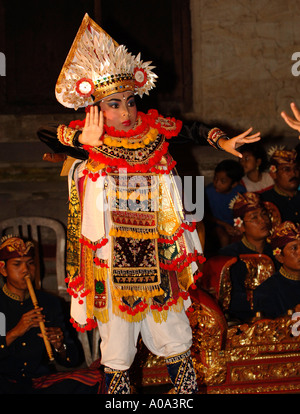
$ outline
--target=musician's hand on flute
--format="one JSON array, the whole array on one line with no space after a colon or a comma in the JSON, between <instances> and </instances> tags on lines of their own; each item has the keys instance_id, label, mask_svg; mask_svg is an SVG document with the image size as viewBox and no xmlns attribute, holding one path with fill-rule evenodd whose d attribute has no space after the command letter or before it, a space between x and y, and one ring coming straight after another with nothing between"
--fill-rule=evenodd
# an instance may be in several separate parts
<instances>
[{"instance_id":1,"label":"musician's hand on flute","mask_svg":"<svg viewBox=\"0 0 300 414\"><path fill-rule=\"evenodd\" d=\"M64 336L62 331L61 328L57 327L46 327L46 331L47 337L52 346L57 350L59 350L61 349L64 342Z\"/></svg>"},{"instance_id":2,"label":"musician's hand on flute","mask_svg":"<svg viewBox=\"0 0 300 414\"><path fill-rule=\"evenodd\" d=\"M41 312L43 308L39 307L39 308L31 310L27 313L23 314L17 325L8 332L7 333L6 338L6 342L8 346L17 338L22 336L33 327L39 327L39 323L44 321L44 316Z\"/></svg>"}]
</instances>

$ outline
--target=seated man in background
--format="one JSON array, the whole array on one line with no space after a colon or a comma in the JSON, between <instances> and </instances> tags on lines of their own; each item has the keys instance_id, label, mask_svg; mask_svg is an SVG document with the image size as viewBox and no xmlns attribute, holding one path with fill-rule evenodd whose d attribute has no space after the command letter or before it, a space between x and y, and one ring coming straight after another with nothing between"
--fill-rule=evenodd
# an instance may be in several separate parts
<instances>
[{"instance_id":1,"label":"seated man in background","mask_svg":"<svg viewBox=\"0 0 300 414\"><path fill-rule=\"evenodd\" d=\"M238 256L241 254L259 253L268 255L272 258L272 250L270 245L267 241L271 228L271 219L268 210L257 193L247 192L242 194L238 194L232 201L230 205L233 213L235 229L236 227L242 236L241 240L226 246L219 250L219 255L228 256Z\"/></svg>"},{"instance_id":2,"label":"seated man in background","mask_svg":"<svg viewBox=\"0 0 300 414\"><path fill-rule=\"evenodd\" d=\"M6 328L6 336L0 336L0 393L8 394L55 393L65 394L70 393L97 393L101 382L101 373L93 370L77 370L77 378L72 380L72 372L66 372L61 376L50 375L54 372L54 365L50 364L39 326L41 321L45 323L47 336L53 350L53 356L59 364L68 367L73 367L79 364L79 352L76 344L71 337L65 326L63 310L59 299L43 291L35 291L39 308L35 309L29 293L25 277L29 276L33 283L35 276L34 247L32 242L23 240L17 237L5 237L0 243L0 272L6 282L0 291L0 313L5 316Z\"/></svg>"},{"instance_id":3,"label":"seated man in background","mask_svg":"<svg viewBox=\"0 0 300 414\"><path fill-rule=\"evenodd\" d=\"M272 318L282 316L294 308L300 303L300 227L291 222L284 222L276 228L271 237L271 243L276 259L281 265L280 269L258 287L254 292L254 306L255 312L260 312L263 317Z\"/></svg>"},{"instance_id":4,"label":"seated man in background","mask_svg":"<svg viewBox=\"0 0 300 414\"><path fill-rule=\"evenodd\" d=\"M250 254L254 255L263 254L270 257L272 261L274 261L270 244L266 241L271 229L271 220L268 212L261 200L259 194L248 192L243 194L239 194L232 201L231 206L233 213L235 225L239 230L242 235L242 239L219 250L219 255L224 256L233 256L239 258L237 262L231 266L230 270L231 288L231 298L228 310L229 319L236 319L243 322L252 318L255 314L251 306L251 301L246 287L249 270L245 261L240 258L240 255Z\"/></svg>"},{"instance_id":5,"label":"seated man in background","mask_svg":"<svg viewBox=\"0 0 300 414\"><path fill-rule=\"evenodd\" d=\"M280 213L282 222L285 221L291 221L294 223L299 223L300 205L300 192L298 191L299 181L300 183L299 165L296 161L297 153L295 150L277 149L271 151L270 156L270 173L275 183L274 187L271 189L262 193L261 196L263 201L269 201L276 205Z\"/></svg>"}]
</instances>

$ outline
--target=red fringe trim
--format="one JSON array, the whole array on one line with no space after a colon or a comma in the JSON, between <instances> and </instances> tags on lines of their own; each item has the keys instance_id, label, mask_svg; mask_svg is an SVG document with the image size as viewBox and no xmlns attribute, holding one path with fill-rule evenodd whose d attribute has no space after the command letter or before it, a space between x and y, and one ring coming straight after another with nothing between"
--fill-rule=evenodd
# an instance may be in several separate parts
<instances>
[{"instance_id":1,"label":"red fringe trim","mask_svg":"<svg viewBox=\"0 0 300 414\"><path fill-rule=\"evenodd\" d=\"M72 280L71 282L69 278L65 278L65 282L69 284L67 290L67 291L71 297L72 296L77 299L79 295L80 298L78 302L79 304L83 304L83 300L82 299L90 293L90 289L85 289L83 284L85 279L81 276L77 276L77 277ZM78 292L81 291L81 293Z\"/></svg>"},{"instance_id":2,"label":"red fringe trim","mask_svg":"<svg viewBox=\"0 0 300 414\"><path fill-rule=\"evenodd\" d=\"M127 137L128 138L141 134L145 129L147 125L149 125L156 129L168 139L174 136L178 135L182 127L182 121L176 119L172 117L164 117L158 113L158 111L154 109L150 109L147 114L138 111L138 115L142 121L140 125L136 128L129 131L116 130L114 127L109 127L105 124L104 127L105 132L109 135L121 138ZM80 129L84 128L85 124L85 119L83 120L74 120L69 123L69 127L75 129ZM174 129L169 129L160 123L160 118L169 121L170 125L174 123Z\"/></svg>"},{"instance_id":3,"label":"red fringe trim","mask_svg":"<svg viewBox=\"0 0 300 414\"><path fill-rule=\"evenodd\" d=\"M109 127L106 125L104 125L105 132L109 135L121 138L128 138L133 137L142 133L145 129L147 125L149 125L156 129L168 139L174 136L178 135L182 127L182 121L178 120L174 118L166 117L159 115L158 111L154 109L150 109L147 114L141 113L143 112L138 112L138 117L139 115L142 121L140 125L136 128L129 131L116 130L114 127ZM169 121L170 125L174 124L174 129L169 129L164 126L159 122L159 118Z\"/></svg>"},{"instance_id":4,"label":"red fringe trim","mask_svg":"<svg viewBox=\"0 0 300 414\"><path fill-rule=\"evenodd\" d=\"M197 287L195 283L199 278L203 276L203 273L200 271L199 270L196 274L195 273L193 277L194 279L194 283L190 286L193 290L197 289Z\"/></svg>"},{"instance_id":5,"label":"red fringe trim","mask_svg":"<svg viewBox=\"0 0 300 414\"><path fill-rule=\"evenodd\" d=\"M69 127L75 129L80 129L84 128L85 124L85 119L83 120L76 120L72 121L69 123Z\"/></svg>"},{"instance_id":6,"label":"red fringe trim","mask_svg":"<svg viewBox=\"0 0 300 414\"><path fill-rule=\"evenodd\" d=\"M150 109L147 114L148 119L151 126L155 128L168 139L172 138L173 136L177 136L180 131L182 127L182 121L169 117L163 117L159 115L158 111L154 109ZM159 122L159 118L162 118L166 120L169 120L170 122L175 124L175 126L174 130L171 130L166 128L162 125Z\"/></svg>"},{"instance_id":7,"label":"red fringe trim","mask_svg":"<svg viewBox=\"0 0 300 414\"><path fill-rule=\"evenodd\" d=\"M104 263L97 257L94 258L94 263L98 266L102 267L102 268L106 267L104 268L109 268L109 266L105 263Z\"/></svg>"},{"instance_id":8,"label":"red fringe trim","mask_svg":"<svg viewBox=\"0 0 300 414\"><path fill-rule=\"evenodd\" d=\"M87 318L86 323L87 321L87 324L83 326L78 324L72 317L70 320L70 321L72 325L76 330L78 332L82 332L89 331L97 327L97 322L93 319Z\"/></svg>"},{"instance_id":9,"label":"red fringe trim","mask_svg":"<svg viewBox=\"0 0 300 414\"><path fill-rule=\"evenodd\" d=\"M152 304L150 307L151 310L156 310L159 312L165 311L169 310L170 307L177 304L178 301L179 300L174 298L170 300L165 304L164 305ZM182 297L183 300L187 300L189 297L190 296L188 292L182 291L178 293L179 298L180 297Z\"/></svg>"},{"instance_id":10,"label":"red fringe trim","mask_svg":"<svg viewBox=\"0 0 300 414\"><path fill-rule=\"evenodd\" d=\"M155 167L153 167L149 170L152 172L158 174L169 174L172 169L176 166L177 162L174 160L173 160L168 167L168 168L169 169L165 170Z\"/></svg>"},{"instance_id":11,"label":"red fringe trim","mask_svg":"<svg viewBox=\"0 0 300 414\"><path fill-rule=\"evenodd\" d=\"M108 243L108 239L107 238L103 238L101 241L101 242L94 244L83 238L81 238L80 237L79 242L85 246L86 246L94 251L102 247Z\"/></svg>"},{"instance_id":12,"label":"red fringe trim","mask_svg":"<svg viewBox=\"0 0 300 414\"><path fill-rule=\"evenodd\" d=\"M141 112L138 112L138 117L139 115L142 121L140 125L136 128L128 131L121 130L117 130L113 127L109 127L106 125L104 125L104 129L106 134L116 137L121 138L130 138L140 134L144 131L148 123L147 120L147 115Z\"/></svg>"},{"instance_id":13,"label":"red fringe trim","mask_svg":"<svg viewBox=\"0 0 300 414\"><path fill-rule=\"evenodd\" d=\"M79 288L82 284L83 287L84 279L82 276L78 276L76 277L72 280L69 283L69 288L74 289L74 290ZM64 279L67 281L69 281L69 278Z\"/></svg>"},{"instance_id":14,"label":"red fringe trim","mask_svg":"<svg viewBox=\"0 0 300 414\"><path fill-rule=\"evenodd\" d=\"M119 310L120 308L121 312L125 312L129 315L133 315L133 316L139 313L145 312L144 311L148 306L149 305L143 302L139 304L133 309L127 305L124 304L119 306Z\"/></svg>"},{"instance_id":15,"label":"red fringe trim","mask_svg":"<svg viewBox=\"0 0 300 414\"><path fill-rule=\"evenodd\" d=\"M193 222L191 225L184 223L181 224L181 227L173 237L167 239L162 237L157 239L159 243L172 244L180 238L185 230L192 232L196 229L196 222Z\"/></svg>"},{"instance_id":16,"label":"red fringe trim","mask_svg":"<svg viewBox=\"0 0 300 414\"><path fill-rule=\"evenodd\" d=\"M200 263L204 263L206 259L195 250L194 253L189 253L188 255L184 254L174 260L171 264L167 264L160 262L160 267L165 270L170 270L180 272L191 263L194 261L198 261Z\"/></svg>"}]
</instances>

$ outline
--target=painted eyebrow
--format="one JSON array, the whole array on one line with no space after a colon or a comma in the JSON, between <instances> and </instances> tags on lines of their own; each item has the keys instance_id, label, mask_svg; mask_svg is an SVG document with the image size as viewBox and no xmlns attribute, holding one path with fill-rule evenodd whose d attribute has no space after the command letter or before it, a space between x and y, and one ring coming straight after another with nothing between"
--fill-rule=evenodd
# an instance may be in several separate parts
<instances>
[{"instance_id":1,"label":"painted eyebrow","mask_svg":"<svg viewBox=\"0 0 300 414\"><path fill-rule=\"evenodd\" d=\"M120 102L124 99L113 98L113 97L107 100L107 102L117 101ZM126 100L128 101L129 99L134 98L134 95L130 95Z\"/></svg>"}]
</instances>

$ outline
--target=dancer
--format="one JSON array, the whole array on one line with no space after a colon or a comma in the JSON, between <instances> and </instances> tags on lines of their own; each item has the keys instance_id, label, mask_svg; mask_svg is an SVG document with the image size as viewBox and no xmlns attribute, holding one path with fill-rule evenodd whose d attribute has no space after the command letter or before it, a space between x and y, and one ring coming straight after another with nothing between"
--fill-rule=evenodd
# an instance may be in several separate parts
<instances>
[{"instance_id":1,"label":"dancer","mask_svg":"<svg viewBox=\"0 0 300 414\"><path fill-rule=\"evenodd\" d=\"M39 131L40 138L56 151L68 153L69 147L78 159L74 161L69 173L70 202L68 228L67 261L69 291L72 296L71 316L77 329L90 329L98 326L101 339L101 361L105 368L107 393L130 393L130 384L128 372L135 356L137 340L139 333L150 352L165 358L169 373L176 393L197 393L197 384L189 349L192 343L192 333L185 310L190 306L188 291L198 273L197 262L203 262L202 250L194 225L186 221L178 194L174 169L176 163L169 154L167 140L177 136L182 130L182 122L160 116L156 110L151 110L146 114L137 111L134 94L145 95L155 86L156 77L149 62L142 62L140 56L132 56L123 45L119 45L91 19L85 15L57 82L56 95L59 102L69 108L89 107L85 121L75 122L68 126L61 125L56 129ZM213 128L207 138L212 145L238 155L236 148L244 143L259 140L259 133L248 136L251 130L229 140L220 129ZM58 140L53 142L53 131L57 134Z\"/></svg>"}]
</instances>

